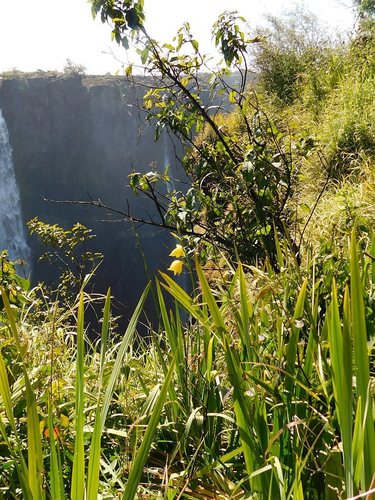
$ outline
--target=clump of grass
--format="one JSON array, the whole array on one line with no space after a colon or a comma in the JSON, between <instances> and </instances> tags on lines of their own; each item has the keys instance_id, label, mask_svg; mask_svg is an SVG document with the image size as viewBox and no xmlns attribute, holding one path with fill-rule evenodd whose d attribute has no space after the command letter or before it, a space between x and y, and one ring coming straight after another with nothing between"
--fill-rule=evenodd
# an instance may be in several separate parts
<instances>
[{"instance_id":1,"label":"clump of grass","mask_svg":"<svg viewBox=\"0 0 375 500\"><path fill-rule=\"evenodd\" d=\"M61 373L61 380L57 381L52 377L64 346L55 341L52 347L50 363L45 369L50 368L49 380L43 390L40 386L46 374L38 370L33 370L25 351L26 345L22 342L5 289L0 287L1 296L5 311L2 347L0 354L0 431L8 460L0 470L2 481L2 493L8 497L17 496L22 492L23 498L43 499L49 494L52 498L95 499L103 488L105 475L119 476L119 471L108 463L102 447L106 433L111 434L111 429L104 429L113 400L113 395L122 369L125 356L134 339L135 328L147 295L147 288L141 298L121 342L113 350L108 358L107 346L110 316L110 295L108 291L104 311L101 338L100 356L95 372L89 362L90 354L85 354L84 327L85 296L81 293L77 307L77 322L74 331L75 342L64 348L74 357L66 366L69 371ZM140 431L142 441L137 452L132 453L131 468L126 481L122 477L123 497L127 499L134 498L165 401L174 370L174 362L172 360L162 384L154 392L154 398L143 417L149 420L144 432ZM97 376L97 383L87 399L87 376ZM17 412L17 401L26 403L26 411ZM56 337L56 315L51 326ZM20 370L20 377L16 378L15 364ZM27 446L24 434L25 430L27 434ZM10 335L5 339L7 330Z\"/></svg>"},{"instance_id":2,"label":"clump of grass","mask_svg":"<svg viewBox=\"0 0 375 500\"><path fill-rule=\"evenodd\" d=\"M372 226L375 220L374 191L372 181L373 175L372 168L363 166L363 180L354 182L350 177L338 183L331 184L323 193L314 211L317 193L309 193L304 196L304 203L300 206L299 211L301 218L301 226L307 222L307 218L311 216L306 226L304 233L305 247L314 248L313 252L318 253L324 246L329 252L329 248L335 249L342 255L342 250L346 245L348 234L355 225L362 231L367 232L367 228Z\"/></svg>"},{"instance_id":3,"label":"clump of grass","mask_svg":"<svg viewBox=\"0 0 375 500\"><path fill-rule=\"evenodd\" d=\"M374 76L372 58L374 44L372 32L362 41L360 35L337 46L333 44L321 52L322 66L318 64L306 64L302 73L298 74L298 87L293 86L294 96L289 104L279 102L273 92L268 96L259 96L262 104L274 118L280 129L288 132L288 136L293 145L294 164L296 181L293 185L293 199L289 202L293 231L297 243L303 234L304 240L319 248L323 239L331 236L333 231L344 234L346 229L352 227L348 221L345 229L345 219L354 219L360 227L364 221L369 227L373 220L373 197L369 188L373 179L375 138L374 91ZM306 234L305 225L308 220L309 226Z\"/></svg>"},{"instance_id":4,"label":"clump of grass","mask_svg":"<svg viewBox=\"0 0 375 500\"><path fill-rule=\"evenodd\" d=\"M375 240L358 253L354 233L343 274L333 273L328 281L323 269L314 261L301 268L282 243L278 243L278 273L266 264L262 267L237 268L227 285L211 290L204 272L196 261L199 290L190 296L169 276L162 273L156 286L161 322L160 331L150 331L150 344L140 343L138 352L131 348L136 321L141 311L145 296L141 299L123 339L112 347L107 338L109 326L109 294L105 305L100 351L84 353L84 295L80 297L77 307L76 342L66 349L75 356L70 365L71 373L57 400L51 388L35 392L41 372L31 372L24 357L24 348L5 295L8 339L2 341L0 388L1 433L12 464L12 477L2 468L3 492L38 498L51 494L53 498L96 498L98 493L133 498L138 494L168 498L210 498L211 494L225 498L329 498L332 490L349 497L370 488L375 464L371 390L374 375L370 368L371 353L367 342L375 328L368 306L372 299L375 282L371 257ZM134 407L128 412L122 402L129 387ZM171 294L177 304L173 310L167 310L164 293ZM18 414L12 402L26 400L27 409ZM190 315L192 324L184 326L181 320L181 308ZM20 368L18 375L6 362L13 357ZM14 343L11 352L6 349Z\"/></svg>"}]
</instances>

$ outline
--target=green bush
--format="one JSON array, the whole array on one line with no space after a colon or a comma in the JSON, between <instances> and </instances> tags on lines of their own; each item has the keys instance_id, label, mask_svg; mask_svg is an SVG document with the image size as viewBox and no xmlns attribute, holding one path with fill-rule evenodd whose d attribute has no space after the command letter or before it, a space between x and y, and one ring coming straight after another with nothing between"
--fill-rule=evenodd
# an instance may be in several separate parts
<instances>
[{"instance_id":1,"label":"green bush","mask_svg":"<svg viewBox=\"0 0 375 500\"><path fill-rule=\"evenodd\" d=\"M332 43L319 25L318 21L312 14L308 14L300 9L280 18L269 15L267 19L269 27L258 29L257 36L261 41L254 46L255 67L259 73L259 79L264 91L277 98L283 104L290 104L300 95L300 83L304 80L306 74L310 75L312 87L318 98L323 96L324 92L317 75L325 70L330 57L330 51Z\"/></svg>"}]
</instances>

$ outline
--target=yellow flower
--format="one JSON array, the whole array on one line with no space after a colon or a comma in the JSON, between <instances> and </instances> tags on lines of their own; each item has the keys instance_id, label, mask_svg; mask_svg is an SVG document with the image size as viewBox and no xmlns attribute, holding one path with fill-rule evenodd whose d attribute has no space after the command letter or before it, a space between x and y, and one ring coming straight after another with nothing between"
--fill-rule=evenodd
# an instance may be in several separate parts
<instances>
[{"instance_id":1,"label":"yellow flower","mask_svg":"<svg viewBox=\"0 0 375 500\"><path fill-rule=\"evenodd\" d=\"M169 271L173 271L174 275L178 275L181 274L183 267L183 262L179 260L174 260L168 269Z\"/></svg>"},{"instance_id":2,"label":"yellow flower","mask_svg":"<svg viewBox=\"0 0 375 500\"><path fill-rule=\"evenodd\" d=\"M175 248L169 255L169 256L174 257L180 258L185 256L185 253L183 247L179 244L177 244Z\"/></svg>"}]
</instances>

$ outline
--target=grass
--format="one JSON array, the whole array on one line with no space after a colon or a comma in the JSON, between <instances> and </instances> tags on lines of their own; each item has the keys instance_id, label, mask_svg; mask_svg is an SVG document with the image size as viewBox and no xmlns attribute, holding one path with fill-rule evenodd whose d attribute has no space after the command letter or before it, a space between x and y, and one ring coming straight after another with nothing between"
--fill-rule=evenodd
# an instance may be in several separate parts
<instances>
[{"instance_id":1,"label":"grass","mask_svg":"<svg viewBox=\"0 0 375 500\"><path fill-rule=\"evenodd\" d=\"M0 353L0 392L3 412L0 429L4 442L15 464L14 472L18 479L16 489L12 488L12 482L9 478L9 489L4 480L2 487L8 497L17 496L21 491L24 499L43 499L47 496L58 499L67 497L67 485L71 484L70 495L72 499L98 499L101 455L101 440L109 407L124 357L133 338L135 327L147 296L148 288L142 296L122 340L115 350L115 359L104 384L104 373L108 369L106 355L106 344L109 326L110 294L107 294L104 310L101 353L99 365L99 381L94 423L91 432L90 446L86 446L88 430L85 426L88 411L85 392L85 372L88 368L85 357L84 336L84 310L85 306L83 292L79 296L76 336L76 346L72 348L71 354L75 353L75 378L74 391L75 397L72 435L74 442L72 453L62 449L62 442L59 438L60 430L53 422L55 413L62 410L53 406L51 393L47 394L48 400L48 432L43 432L49 438L42 450L42 435L39 415L43 399L37 402L35 391L30 380L27 366L24 360L24 349L7 295L1 286L0 290L8 325L11 335L9 342L14 342L16 349L15 357L18 361L22 370L22 380L18 381L23 385L21 397L26 399L27 461L24 456L25 446L19 434L17 419L12 402L12 386L3 355ZM143 442L135 456L123 497L127 499L134 498L166 397L176 362L171 361L167 374L150 410L150 419L143 436ZM61 453L67 454L67 459L72 462L69 467L71 477L66 477L65 467L61 459ZM12 446L9 436L9 427L16 444ZM0 472L6 474L6 468ZM48 479L44 476L48 471Z\"/></svg>"},{"instance_id":2,"label":"grass","mask_svg":"<svg viewBox=\"0 0 375 500\"><path fill-rule=\"evenodd\" d=\"M344 247L353 225L370 227L374 220L373 178L374 174L374 93L373 36L369 35L366 42L358 38L320 52L321 59L306 65L295 90L293 102L288 104L282 103L272 94L260 95L260 101L278 127L286 132L287 139L292 145L294 168L297 180L293 187L294 197L288 208L293 215L294 227L292 233L298 243L303 239L303 250L309 245L314 246L314 252L319 252L323 244L341 239L340 247ZM304 231L304 225L310 221Z\"/></svg>"},{"instance_id":3,"label":"grass","mask_svg":"<svg viewBox=\"0 0 375 500\"><path fill-rule=\"evenodd\" d=\"M269 268L236 269L226 290L212 290L197 261L196 268L200 286L198 294L190 296L168 275L161 273L157 289L162 324L159 332L151 332L151 341L134 351L132 347L136 326L147 292L143 295L121 342L116 344L110 334L110 292L104 306L100 353L85 352L84 310L89 298L82 293L74 310L77 314L74 343L68 343L65 348L72 357L64 390L57 399L48 383L43 392L33 374L32 361L25 356L27 332L20 335L12 310L2 289L6 317L3 321L0 372L2 453L9 458L0 468L3 497L44 498L97 498L99 493L106 499L118 494L124 498L228 498L349 498L370 488L373 480L375 454L372 406L373 376L368 338L374 326L366 306L374 288L372 262L358 250L354 233L347 258L350 269L350 282L332 280L326 296L327 285L314 265L302 271L280 244L279 257L284 269L277 274ZM188 312L194 323L184 327L180 319L180 309ZM166 309L164 293L172 295L176 303L175 311ZM127 390L130 398L131 413L120 404ZM63 429L61 415L68 415L70 425ZM25 399L27 407L19 411L18 406ZM42 424L47 419L48 439ZM368 255L375 243L369 242Z\"/></svg>"}]
</instances>

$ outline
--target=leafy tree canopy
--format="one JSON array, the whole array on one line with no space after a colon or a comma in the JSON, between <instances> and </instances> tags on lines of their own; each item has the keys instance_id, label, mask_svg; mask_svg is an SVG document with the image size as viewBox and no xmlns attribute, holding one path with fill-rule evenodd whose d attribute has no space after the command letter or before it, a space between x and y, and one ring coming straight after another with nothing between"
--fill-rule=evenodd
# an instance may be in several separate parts
<instances>
[{"instance_id":1,"label":"leafy tree canopy","mask_svg":"<svg viewBox=\"0 0 375 500\"><path fill-rule=\"evenodd\" d=\"M354 0L355 7L358 9L358 12L360 16L375 16L375 0Z\"/></svg>"},{"instance_id":2,"label":"leafy tree canopy","mask_svg":"<svg viewBox=\"0 0 375 500\"><path fill-rule=\"evenodd\" d=\"M275 235L287 237L288 215L287 203L291 195L295 170L290 141L260 107L256 95L248 89L250 72L248 50L251 45L259 42L259 38L250 38L244 28L244 20L234 12L224 12L215 23L212 30L214 43L223 56L222 65L213 71L207 64L207 58L200 52L198 42L193 38L188 22L179 30L172 43L161 45L149 36L143 26L144 17L143 2L125 1L93 0L93 14L100 14L102 21L111 21L113 38L126 47L129 35L138 34L138 48L146 73L154 78L153 88L144 95L143 109L156 126L156 139L165 131L170 132L182 142L186 153L181 163L190 184L189 189L169 191L167 200L158 186L168 181L168 174L134 172L129 180L133 190L152 199L160 216L160 225L178 235L188 247L199 251L203 260L213 251L222 251L233 259L240 257L243 262L250 263L261 257L268 257L273 263L276 252ZM132 74L129 67L127 75Z\"/></svg>"},{"instance_id":3,"label":"leafy tree canopy","mask_svg":"<svg viewBox=\"0 0 375 500\"><path fill-rule=\"evenodd\" d=\"M144 10L144 0L91 0L93 17L100 15L102 22L108 22L112 24L112 37L126 48L128 48L128 36L133 32L142 28L145 19Z\"/></svg>"}]
</instances>

